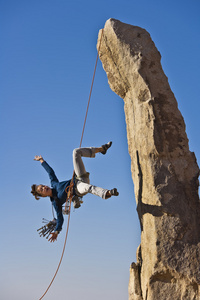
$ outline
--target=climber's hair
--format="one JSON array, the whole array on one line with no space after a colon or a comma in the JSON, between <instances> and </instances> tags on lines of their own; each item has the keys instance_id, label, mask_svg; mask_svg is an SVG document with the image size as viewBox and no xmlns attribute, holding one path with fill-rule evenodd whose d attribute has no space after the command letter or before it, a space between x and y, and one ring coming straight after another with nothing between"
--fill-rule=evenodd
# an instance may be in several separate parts
<instances>
[{"instance_id":1,"label":"climber's hair","mask_svg":"<svg viewBox=\"0 0 200 300\"><path fill-rule=\"evenodd\" d=\"M32 193L36 200L39 200L41 195L39 195L41 194L37 192L37 186L38 185L34 184L30 187L32 188L31 194Z\"/></svg>"}]
</instances>

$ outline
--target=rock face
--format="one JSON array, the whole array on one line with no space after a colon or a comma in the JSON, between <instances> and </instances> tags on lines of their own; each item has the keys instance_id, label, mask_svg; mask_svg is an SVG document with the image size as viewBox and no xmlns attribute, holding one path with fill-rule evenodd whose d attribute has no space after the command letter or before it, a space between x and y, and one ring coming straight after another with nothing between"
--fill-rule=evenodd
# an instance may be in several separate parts
<instances>
[{"instance_id":1,"label":"rock face","mask_svg":"<svg viewBox=\"0 0 200 300\"><path fill-rule=\"evenodd\" d=\"M200 299L200 205L198 193L198 183L199 170L194 153L190 153L183 117L178 109L176 100L161 66L161 56L154 44L148 32L141 28L122 23L114 19L109 19L106 23L103 32L99 55L107 75L110 87L117 94L124 99L128 142L131 159L131 167L137 204L137 209L141 226L141 244L138 248L137 262L132 264L130 269L129 300L179 300ZM102 29L99 34L98 45L99 45Z\"/></svg>"}]
</instances>

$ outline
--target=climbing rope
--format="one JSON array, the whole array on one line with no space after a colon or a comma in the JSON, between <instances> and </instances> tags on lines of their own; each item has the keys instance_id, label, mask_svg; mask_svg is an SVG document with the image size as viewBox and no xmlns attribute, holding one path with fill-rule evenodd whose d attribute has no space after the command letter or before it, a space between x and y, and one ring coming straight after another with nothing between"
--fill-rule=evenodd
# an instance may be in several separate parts
<instances>
[{"instance_id":1,"label":"climbing rope","mask_svg":"<svg viewBox=\"0 0 200 300\"><path fill-rule=\"evenodd\" d=\"M89 107L91 97L94 81L95 76L96 72L97 65L99 54L101 44L103 33L103 29L102 29L99 45L97 53L96 61L93 75L90 91L89 96L87 108L85 118L83 127L82 134L80 142L80 146L78 147L81 147L84 133L86 123Z\"/></svg>"},{"instance_id":2,"label":"climbing rope","mask_svg":"<svg viewBox=\"0 0 200 300\"><path fill-rule=\"evenodd\" d=\"M72 201L73 193L74 179L75 173L73 170L73 175L69 186L67 192L67 199L65 205L65 212L68 208L68 218L66 234L63 248L60 260L58 266L54 275L48 287L45 292L39 299L40 300L45 296L52 284L57 274L61 264L64 254L66 246L67 239L68 235L70 218L71 209L71 205ZM98 49L97 54L93 76L90 91L88 101L85 118L83 127L82 132L80 143L79 147L81 147L84 133L85 129L86 122L89 108L92 91L95 77L97 65L99 54L101 44L103 33L103 28L102 30L99 45Z\"/></svg>"}]
</instances>

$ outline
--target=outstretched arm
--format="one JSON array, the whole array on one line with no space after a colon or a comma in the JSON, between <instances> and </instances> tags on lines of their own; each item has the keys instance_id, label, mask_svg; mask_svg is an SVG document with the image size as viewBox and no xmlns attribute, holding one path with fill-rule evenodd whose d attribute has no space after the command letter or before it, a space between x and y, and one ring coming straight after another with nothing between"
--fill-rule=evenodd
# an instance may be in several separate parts
<instances>
[{"instance_id":1,"label":"outstretched arm","mask_svg":"<svg viewBox=\"0 0 200 300\"><path fill-rule=\"evenodd\" d=\"M58 182L58 178L56 176L54 171L47 163L43 158L40 154L40 156L38 155L36 155L34 159L34 160L39 161L40 161L42 165L49 175L52 186L54 181Z\"/></svg>"}]
</instances>

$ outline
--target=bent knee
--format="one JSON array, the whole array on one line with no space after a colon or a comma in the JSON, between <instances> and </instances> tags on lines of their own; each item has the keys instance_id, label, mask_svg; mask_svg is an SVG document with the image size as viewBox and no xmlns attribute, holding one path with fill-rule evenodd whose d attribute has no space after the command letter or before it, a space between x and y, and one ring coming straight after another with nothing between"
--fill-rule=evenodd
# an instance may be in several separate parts
<instances>
[{"instance_id":1,"label":"bent knee","mask_svg":"<svg viewBox=\"0 0 200 300\"><path fill-rule=\"evenodd\" d=\"M80 155L81 153L81 149L79 148L75 148L73 151L73 157L76 157Z\"/></svg>"}]
</instances>

